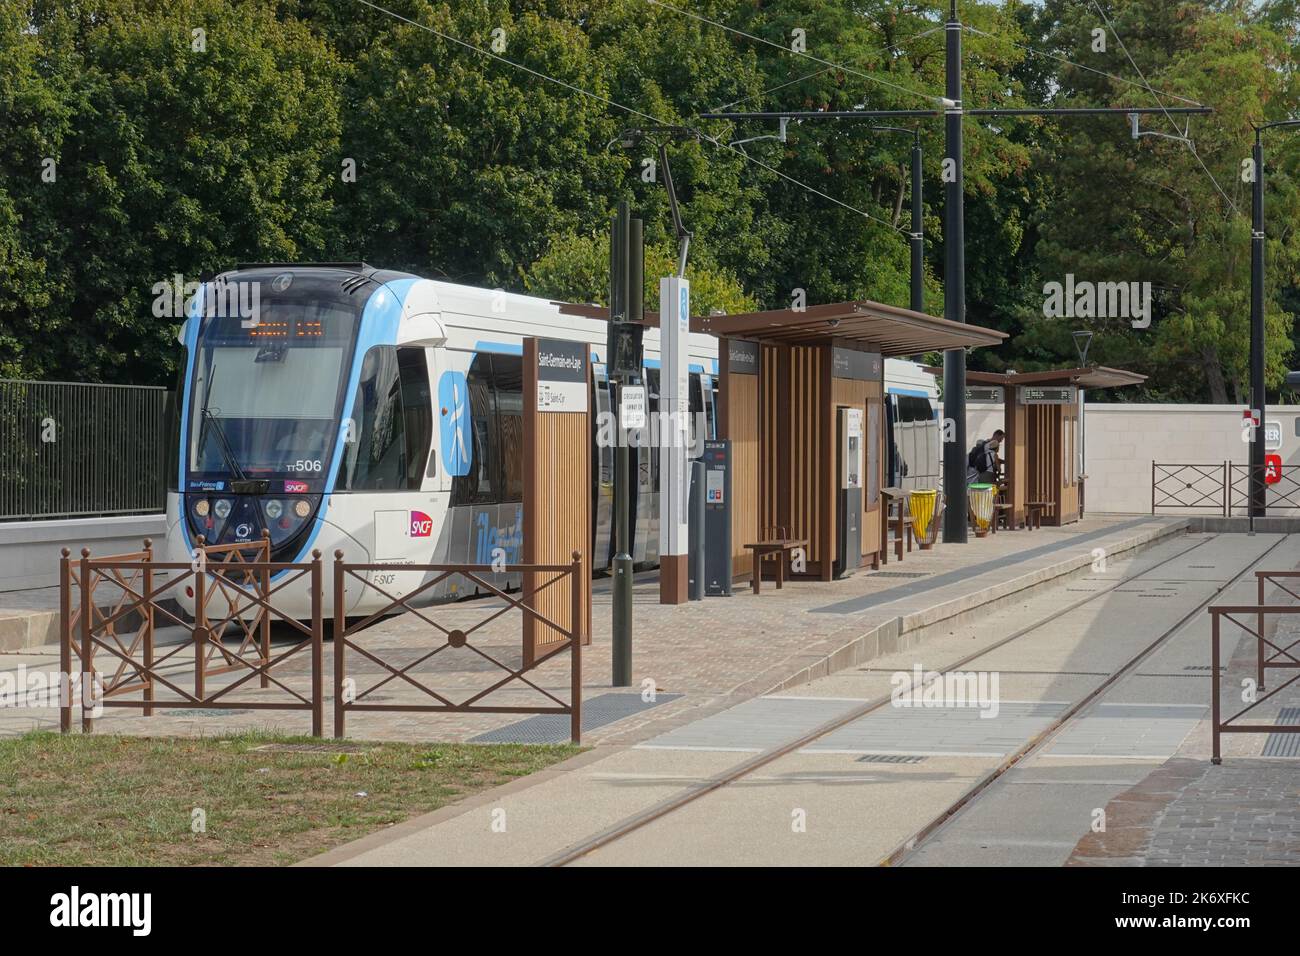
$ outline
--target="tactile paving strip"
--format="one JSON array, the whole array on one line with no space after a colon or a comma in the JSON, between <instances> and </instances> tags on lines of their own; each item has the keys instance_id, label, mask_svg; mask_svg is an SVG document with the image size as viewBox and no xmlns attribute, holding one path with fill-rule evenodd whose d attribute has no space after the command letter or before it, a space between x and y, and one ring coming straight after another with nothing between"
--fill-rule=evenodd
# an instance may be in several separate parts
<instances>
[{"instance_id":1,"label":"tactile paving strip","mask_svg":"<svg viewBox=\"0 0 1300 956\"><path fill-rule=\"evenodd\" d=\"M1266 739L1262 755L1270 757L1300 757L1300 733L1288 733L1284 734L1272 733ZM1275 721L1279 725L1293 725L1300 724L1300 708L1289 707L1281 709Z\"/></svg>"},{"instance_id":2,"label":"tactile paving strip","mask_svg":"<svg viewBox=\"0 0 1300 956\"><path fill-rule=\"evenodd\" d=\"M473 737L471 743L527 743L538 744L567 743L570 739L570 717L562 714L542 714ZM586 732L680 698L681 694L657 694L655 700L648 702L642 700L640 694L608 693L582 702L582 730Z\"/></svg>"},{"instance_id":3,"label":"tactile paving strip","mask_svg":"<svg viewBox=\"0 0 1300 956\"><path fill-rule=\"evenodd\" d=\"M1209 710L1203 705L1156 705L1120 703L1102 703L1065 728L1045 751L1046 755L1060 757L1148 757L1167 759L1177 751L1182 742Z\"/></svg>"}]
</instances>

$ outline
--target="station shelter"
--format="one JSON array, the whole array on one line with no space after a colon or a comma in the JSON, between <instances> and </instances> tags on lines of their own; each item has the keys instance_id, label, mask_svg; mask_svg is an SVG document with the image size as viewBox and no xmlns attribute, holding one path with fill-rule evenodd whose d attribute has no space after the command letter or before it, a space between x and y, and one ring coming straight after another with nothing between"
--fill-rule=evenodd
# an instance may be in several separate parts
<instances>
[{"instance_id":1,"label":"station shelter","mask_svg":"<svg viewBox=\"0 0 1300 956\"><path fill-rule=\"evenodd\" d=\"M1002 404L1006 437L1000 453L1005 463L1003 498L1013 527L1024 524L1037 509L1042 523L1060 526L1083 518L1086 473L1084 399L1086 389L1125 387L1142 383L1146 376L1126 370L1095 366L1025 373L999 373L967 371L967 405Z\"/></svg>"},{"instance_id":2,"label":"station shelter","mask_svg":"<svg viewBox=\"0 0 1300 956\"><path fill-rule=\"evenodd\" d=\"M692 317L690 328L719 338L718 436L732 443L732 564L735 578L752 577L754 557L746 545L777 534L807 540L804 562L790 572L829 580L840 570L878 563L884 507L880 492L885 474L887 423L884 405L883 359L958 348L995 346L1005 340L1005 333L869 301L855 301L745 314ZM840 490L857 466L848 464L851 445L844 422L858 421L862 452L856 554L841 553Z\"/></svg>"}]
</instances>

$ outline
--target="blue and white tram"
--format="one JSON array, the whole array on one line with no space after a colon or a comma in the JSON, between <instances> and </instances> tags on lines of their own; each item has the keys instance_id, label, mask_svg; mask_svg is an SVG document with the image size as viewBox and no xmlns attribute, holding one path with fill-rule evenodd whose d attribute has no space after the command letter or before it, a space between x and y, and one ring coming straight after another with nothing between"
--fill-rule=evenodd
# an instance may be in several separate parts
<instances>
[{"instance_id":1,"label":"blue and white tram","mask_svg":"<svg viewBox=\"0 0 1300 956\"><path fill-rule=\"evenodd\" d=\"M180 451L173 491L168 496L168 558L187 561L200 534L209 544L249 541L270 533L273 561L304 561L318 548L328 560L338 548L353 562L490 564L499 547L511 565L522 560L522 340L531 335L585 342L592 348L596 412L610 407L603 368L606 322L562 313L558 304L542 299L450 284L356 264L244 266L204 284L190 303L179 337L187 351L181 395ZM635 559L646 564L657 561L658 456L641 447L636 454ZM696 428L714 435L716 339L692 334L690 344L692 405ZM593 478L596 566L609 562L612 449L593 449L599 466ZM658 332L647 329L645 378L652 414L658 394ZM394 595L414 590L424 578L398 570L376 575L376 583ZM386 603L375 590L350 585L348 613L367 613ZM308 616L307 589L288 587L277 596L277 609ZM257 302L256 321L224 304ZM456 582L445 582L430 598L459 596ZM493 582L518 587L514 574Z\"/></svg>"},{"instance_id":2,"label":"blue and white tram","mask_svg":"<svg viewBox=\"0 0 1300 956\"><path fill-rule=\"evenodd\" d=\"M594 365L593 412L610 409L603 357L607 324L567 312L549 300L440 282L358 264L246 265L203 284L191 301L178 337L187 350L180 393L179 453L168 502L168 560L189 560L200 534L210 544L253 541L269 531L273 561L302 562L320 548L328 568L336 549L354 563L391 563L397 569L374 573L373 582L394 596L409 593L426 580L420 572L401 572L401 564L489 563L500 548L511 565L522 560L523 431L522 340L532 335L588 343ZM636 455L634 559L639 564L657 564L659 461L651 448L638 448ZM716 435L717 346L714 337L692 334L689 344L693 439ZM593 433L593 552L598 570L610 561L613 449L596 447ZM644 376L651 413L656 412L659 367L658 330L646 329ZM311 615L305 578L277 592L276 607L289 615ZM347 614L369 614L387 602L376 590L348 583ZM902 389L932 379L910 362L886 362L886 385L898 378ZM430 600L467 596L462 582L444 582L426 594ZM257 303L255 322L230 303ZM516 588L521 582L503 573L492 583ZM331 587L325 587L325 614L333 614ZM180 594L182 605L192 605L192 594Z\"/></svg>"}]
</instances>

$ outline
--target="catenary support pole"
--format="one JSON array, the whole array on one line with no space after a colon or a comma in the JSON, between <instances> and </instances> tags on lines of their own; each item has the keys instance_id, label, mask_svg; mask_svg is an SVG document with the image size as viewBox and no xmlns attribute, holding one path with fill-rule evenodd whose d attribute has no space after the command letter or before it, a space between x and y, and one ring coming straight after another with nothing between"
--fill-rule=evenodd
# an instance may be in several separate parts
<instances>
[{"instance_id":1,"label":"catenary support pole","mask_svg":"<svg viewBox=\"0 0 1300 956\"><path fill-rule=\"evenodd\" d=\"M962 27L957 15L957 1L952 0L946 30L946 97L956 105L945 107L945 319L965 323L964 281L965 259L964 243L963 120L962 112L961 39ZM943 375L944 442L943 447L943 489L945 497L943 540L948 543L965 543L967 539L966 426L965 391L965 349L954 349L944 352Z\"/></svg>"}]
</instances>

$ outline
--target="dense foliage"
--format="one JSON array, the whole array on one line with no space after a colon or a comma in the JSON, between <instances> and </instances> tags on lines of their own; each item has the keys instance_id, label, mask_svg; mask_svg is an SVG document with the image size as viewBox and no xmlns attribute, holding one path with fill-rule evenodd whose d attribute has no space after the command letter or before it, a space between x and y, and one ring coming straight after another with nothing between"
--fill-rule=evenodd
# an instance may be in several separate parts
<instances>
[{"instance_id":1,"label":"dense foliage","mask_svg":"<svg viewBox=\"0 0 1300 956\"><path fill-rule=\"evenodd\" d=\"M605 298L605 229L615 203L627 198L646 222L650 278L669 268L676 252L654 126L676 123L699 132L671 137L666 148L689 230L695 309L733 311L860 298L907 304L909 134L870 130L865 123L791 123L782 142L774 124L700 121L710 109L928 109L943 89L943 0L378 0L388 13L358 0L0 0L0 376L161 383L172 377L175 321L153 315L154 284L180 274L189 280L241 261L358 259L446 279L593 302ZM1179 117L1145 116L1136 140L1123 118L967 120L967 319L1013 333L1007 346L973 354L974 367L1033 369L1074 361L1071 331L1086 326L1097 334L1089 358L1150 373L1149 388L1122 397L1240 402L1246 389L1250 187L1241 174L1256 124L1294 114L1300 19L1295 0L1105 0L1109 28L1090 2L963 0L966 104L974 106L1210 104L1216 113L1191 119L1187 140ZM1299 307L1300 141L1281 130L1268 135L1268 372L1275 387L1292 357L1294 313ZM1155 304L1149 329L1127 320L1045 318L1045 285L1069 276L1092 282L1151 282ZM942 123L910 118L892 124L919 129L925 152L927 311L943 309Z\"/></svg>"}]
</instances>

